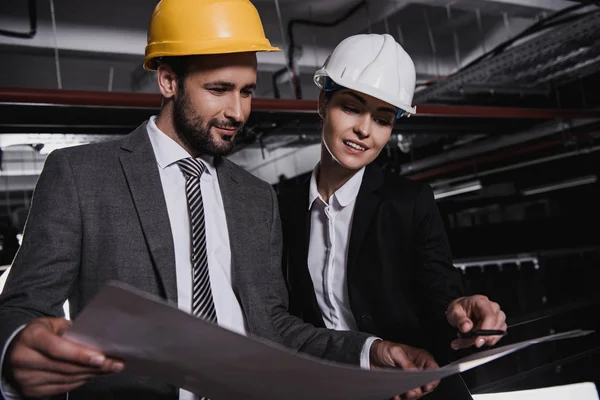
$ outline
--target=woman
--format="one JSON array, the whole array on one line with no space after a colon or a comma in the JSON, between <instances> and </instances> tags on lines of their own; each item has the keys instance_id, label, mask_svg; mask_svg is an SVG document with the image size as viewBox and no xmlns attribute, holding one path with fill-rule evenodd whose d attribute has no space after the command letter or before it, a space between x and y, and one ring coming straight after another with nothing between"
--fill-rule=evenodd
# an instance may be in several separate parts
<instances>
[{"instance_id":1,"label":"woman","mask_svg":"<svg viewBox=\"0 0 600 400\"><path fill-rule=\"evenodd\" d=\"M380 338L425 349L431 352L440 364L447 362L450 345L455 348L496 344L500 336L456 338L456 327L461 333L476 329L506 329L505 316L500 307L483 296L464 297L460 277L452 264L450 248L431 188L427 185L385 172L373 162L387 143L397 120L417 112L411 105L415 86L415 69L412 59L390 35L368 34L349 37L337 46L322 68L315 73L315 82L321 90L318 109L322 124L322 144L321 159L308 182L281 193L279 198L284 240L284 269L290 294L290 311L312 324L338 330L357 330L371 333ZM445 379L434 393L434 397L458 399L471 397L459 377Z\"/></svg>"}]
</instances>

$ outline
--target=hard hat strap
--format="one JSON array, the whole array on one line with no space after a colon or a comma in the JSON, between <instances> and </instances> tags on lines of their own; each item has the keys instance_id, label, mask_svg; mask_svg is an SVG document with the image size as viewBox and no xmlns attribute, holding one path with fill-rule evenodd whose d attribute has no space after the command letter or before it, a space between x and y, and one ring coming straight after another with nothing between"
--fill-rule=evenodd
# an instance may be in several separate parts
<instances>
[{"instance_id":1,"label":"hard hat strap","mask_svg":"<svg viewBox=\"0 0 600 400\"><path fill-rule=\"evenodd\" d=\"M326 76L324 77L323 78L323 90L327 92L331 92L337 90L345 88L333 81L330 77Z\"/></svg>"}]
</instances>

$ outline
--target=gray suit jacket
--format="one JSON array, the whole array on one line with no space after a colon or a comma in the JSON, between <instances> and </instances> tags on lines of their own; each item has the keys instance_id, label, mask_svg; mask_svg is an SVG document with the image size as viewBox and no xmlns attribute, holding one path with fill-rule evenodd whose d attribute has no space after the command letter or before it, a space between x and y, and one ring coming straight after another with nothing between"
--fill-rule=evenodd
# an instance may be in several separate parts
<instances>
[{"instance_id":1,"label":"gray suit jacket","mask_svg":"<svg viewBox=\"0 0 600 400\"><path fill-rule=\"evenodd\" d=\"M62 304L68 297L73 320L105 283L116 279L177 304L176 276L173 240L156 160L146 129L143 124L123 139L54 151L49 155L36 187L22 245L16 257L4 291L0 297L0 350L17 328L40 316L62 316ZM361 350L367 335L360 333L344 333L313 327L288 313L288 297L281 270L281 231L276 196L269 185L227 160L219 159L215 162L221 188L231 245L233 287L242 308L249 332L295 349L334 361L358 364ZM133 398L156 399L175 399L178 392L175 387L146 378L130 376L125 373L96 379L70 395L70 399L125 399Z\"/></svg>"}]
</instances>

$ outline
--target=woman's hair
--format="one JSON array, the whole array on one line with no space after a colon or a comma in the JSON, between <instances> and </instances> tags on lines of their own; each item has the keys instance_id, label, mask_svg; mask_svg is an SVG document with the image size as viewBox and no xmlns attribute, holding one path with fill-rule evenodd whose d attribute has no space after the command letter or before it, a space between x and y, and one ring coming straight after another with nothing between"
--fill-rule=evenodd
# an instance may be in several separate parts
<instances>
[{"instance_id":1,"label":"woman's hair","mask_svg":"<svg viewBox=\"0 0 600 400\"><path fill-rule=\"evenodd\" d=\"M324 112L323 112L332 99L334 91L321 91L324 92L324 100L321 105L320 103L319 105L320 109L318 115L319 113L319 120L317 124L318 128L322 131L323 128Z\"/></svg>"}]
</instances>

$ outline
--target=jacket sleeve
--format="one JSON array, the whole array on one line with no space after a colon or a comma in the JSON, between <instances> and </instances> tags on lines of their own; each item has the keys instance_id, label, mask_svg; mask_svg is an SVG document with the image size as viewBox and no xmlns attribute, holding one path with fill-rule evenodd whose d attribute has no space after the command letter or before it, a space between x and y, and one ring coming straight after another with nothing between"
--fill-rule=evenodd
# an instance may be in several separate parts
<instances>
[{"instance_id":1,"label":"jacket sleeve","mask_svg":"<svg viewBox=\"0 0 600 400\"><path fill-rule=\"evenodd\" d=\"M317 357L337 362L360 365L360 356L366 341L371 335L359 332L338 331L315 327L290 314L288 310L289 304L288 294L281 267L282 255L282 232L277 200L275 193L271 188L272 205L272 214L270 238L270 260L269 279L271 283L269 294L266 300L267 309L275 329L283 344L288 347Z\"/></svg>"},{"instance_id":2,"label":"jacket sleeve","mask_svg":"<svg viewBox=\"0 0 600 400\"><path fill-rule=\"evenodd\" d=\"M57 317L64 316L63 306L74 286L80 263L82 235L79 200L72 169L62 151L56 150L49 155L37 183L25 229L22 244L14 260L3 292L0 297L0 348L3 348L7 341L18 328L29 323L34 318L45 316Z\"/></svg>"},{"instance_id":3,"label":"jacket sleeve","mask_svg":"<svg viewBox=\"0 0 600 400\"><path fill-rule=\"evenodd\" d=\"M459 273L453 265L450 246L440 214L434 198L433 192L429 185L423 184L417 194L414 209L413 231L414 235L414 256L417 268L416 280L422 303L424 305L422 319L429 330L441 333L436 338L436 346L445 351L449 349L449 342L455 334L446 319L445 312L450 302L455 299L464 295L461 277Z\"/></svg>"}]
</instances>

